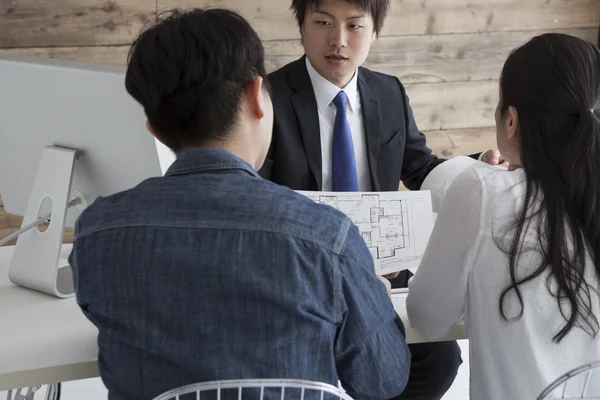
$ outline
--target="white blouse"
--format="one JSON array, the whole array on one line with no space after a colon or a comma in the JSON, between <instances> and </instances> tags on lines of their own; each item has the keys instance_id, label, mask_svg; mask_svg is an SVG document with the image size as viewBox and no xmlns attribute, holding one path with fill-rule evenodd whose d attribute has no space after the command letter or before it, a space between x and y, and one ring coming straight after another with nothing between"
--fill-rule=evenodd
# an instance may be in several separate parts
<instances>
[{"instance_id":1,"label":"white blouse","mask_svg":"<svg viewBox=\"0 0 600 400\"><path fill-rule=\"evenodd\" d=\"M600 358L600 334L594 339L580 328L573 328L558 345L551 338L566 324L558 308L557 300L547 291L546 282L547 272L535 280L519 286L524 302L523 314L519 320L503 321L499 311L499 300L502 290L510 284L508 256L496 245L497 238L506 247L511 242L504 229L514 220L523 203L525 192L525 176L522 169L510 172L482 164L456 178L447 191L423 259L409 285L407 308L410 323L430 339L440 338L464 316L470 344L471 399L518 399L533 400L553 381L566 372L583 364ZM517 276L524 277L539 266L540 256L534 251L523 254L517 265ZM506 297L505 310L508 317L517 315L521 309L514 291ZM534 219L525 237L525 243L535 248L538 244L534 232L541 220ZM587 282L597 289L598 281L593 264L588 257L585 274ZM600 320L598 295L591 291L593 312ZM588 393L600 394L600 388L589 387Z\"/></svg>"}]
</instances>

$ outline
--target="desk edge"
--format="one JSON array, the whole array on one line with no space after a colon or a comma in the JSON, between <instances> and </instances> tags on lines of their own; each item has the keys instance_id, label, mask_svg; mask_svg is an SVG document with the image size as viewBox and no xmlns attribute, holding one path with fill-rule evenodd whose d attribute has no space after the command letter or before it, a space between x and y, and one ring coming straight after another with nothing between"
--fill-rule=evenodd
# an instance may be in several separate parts
<instances>
[{"instance_id":1,"label":"desk edge","mask_svg":"<svg viewBox=\"0 0 600 400\"><path fill-rule=\"evenodd\" d=\"M63 365L23 371L12 372L4 374L0 374L0 391L27 387L41 385L98 377L99 375L97 361L89 361L87 362Z\"/></svg>"}]
</instances>

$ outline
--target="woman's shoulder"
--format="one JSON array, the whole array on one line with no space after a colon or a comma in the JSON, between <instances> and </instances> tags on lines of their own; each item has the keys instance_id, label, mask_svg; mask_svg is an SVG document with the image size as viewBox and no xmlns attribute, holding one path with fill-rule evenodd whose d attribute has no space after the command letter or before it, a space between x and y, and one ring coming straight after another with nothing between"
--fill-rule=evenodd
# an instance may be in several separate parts
<instances>
[{"instance_id":1,"label":"woman's shoulder","mask_svg":"<svg viewBox=\"0 0 600 400\"><path fill-rule=\"evenodd\" d=\"M525 177L522 168L509 172L506 167L494 166L481 162L457 176L451 184L460 186L464 189L470 186L478 186L487 191L504 191L514 186L524 185L525 181Z\"/></svg>"},{"instance_id":2,"label":"woman's shoulder","mask_svg":"<svg viewBox=\"0 0 600 400\"><path fill-rule=\"evenodd\" d=\"M482 200L483 206L487 208L493 205L498 205L498 200L501 198L503 203L510 204L522 197L525 192L525 177L521 168L514 171L509 171L505 168L496 166L492 166L484 163L478 163L477 165L463 172L454 179L449 190L453 193L453 197L470 201L477 201Z\"/></svg>"},{"instance_id":3,"label":"woman's shoulder","mask_svg":"<svg viewBox=\"0 0 600 400\"><path fill-rule=\"evenodd\" d=\"M522 203L525 195L526 187L525 175L522 167L513 171L509 171L505 168L487 165L481 165L473 170L470 179L476 180L480 188L481 198L481 207L483 211L484 224L492 223L507 219L514 219L515 211Z\"/></svg>"},{"instance_id":4,"label":"woman's shoulder","mask_svg":"<svg viewBox=\"0 0 600 400\"><path fill-rule=\"evenodd\" d=\"M525 177L523 169L521 168L511 171L504 167L494 166L482 163L482 165L478 165L474 170L478 180L487 192L505 193L514 189L521 189L525 187Z\"/></svg>"}]
</instances>

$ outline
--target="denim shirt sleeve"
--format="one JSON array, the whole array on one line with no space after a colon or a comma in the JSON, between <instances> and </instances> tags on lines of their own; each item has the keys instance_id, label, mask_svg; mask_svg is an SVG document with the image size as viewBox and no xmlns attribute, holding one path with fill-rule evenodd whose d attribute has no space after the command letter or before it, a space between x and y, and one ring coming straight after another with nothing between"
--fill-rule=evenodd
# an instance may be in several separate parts
<instances>
[{"instance_id":1,"label":"denim shirt sleeve","mask_svg":"<svg viewBox=\"0 0 600 400\"><path fill-rule=\"evenodd\" d=\"M71 266L72 272L72 276L75 293L76 302L85 314L85 308L86 304L84 300L82 300L86 298L86 294L80 284L80 276L81 272L78 265L77 260L77 256L76 252L79 244L76 239L73 244L73 246L68 258L69 265Z\"/></svg>"},{"instance_id":2,"label":"denim shirt sleeve","mask_svg":"<svg viewBox=\"0 0 600 400\"><path fill-rule=\"evenodd\" d=\"M78 267L76 263L76 255L75 253L77 245L76 240L73 244L73 245L72 249L68 257L68 262L71 268L72 272L73 286L74 284L75 294L77 295L79 287L78 282L79 284L79 272Z\"/></svg>"},{"instance_id":3,"label":"denim shirt sleeve","mask_svg":"<svg viewBox=\"0 0 600 400\"><path fill-rule=\"evenodd\" d=\"M403 391L408 380L410 365L410 353L405 340L404 329L402 322L394 310L383 284L377 279L371 254L360 236L356 227L352 225L339 260L339 266L341 274L339 293L341 298L338 302L340 309L341 321L338 328L335 350L336 363L340 381L347 392L354 398L367 399L383 399L395 397Z\"/></svg>"}]
</instances>

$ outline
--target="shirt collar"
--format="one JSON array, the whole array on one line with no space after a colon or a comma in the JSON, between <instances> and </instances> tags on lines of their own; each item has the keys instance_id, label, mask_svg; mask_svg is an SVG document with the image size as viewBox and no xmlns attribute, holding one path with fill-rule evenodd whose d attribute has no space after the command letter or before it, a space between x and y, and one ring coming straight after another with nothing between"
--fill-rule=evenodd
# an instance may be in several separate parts
<instances>
[{"instance_id":1,"label":"shirt collar","mask_svg":"<svg viewBox=\"0 0 600 400\"><path fill-rule=\"evenodd\" d=\"M241 170L257 177L259 176L250 164L229 152L223 149L214 147L216 148L197 148L183 151L177 158L169 168L164 176L181 175L200 172L231 170Z\"/></svg>"},{"instance_id":2,"label":"shirt collar","mask_svg":"<svg viewBox=\"0 0 600 400\"><path fill-rule=\"evenodd\" d=\"M354 75L350 82L342 89L339 88L320 75L314 68L306 56L305 60L308 72L313 88L317 102L319 112L322 112L329 106L340 90L344 91L348 99L348 105L353 112L357 112L358 102L358 94L357 85L358 71L355 71Z\"/></svg>"}]
</instances>

